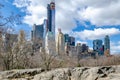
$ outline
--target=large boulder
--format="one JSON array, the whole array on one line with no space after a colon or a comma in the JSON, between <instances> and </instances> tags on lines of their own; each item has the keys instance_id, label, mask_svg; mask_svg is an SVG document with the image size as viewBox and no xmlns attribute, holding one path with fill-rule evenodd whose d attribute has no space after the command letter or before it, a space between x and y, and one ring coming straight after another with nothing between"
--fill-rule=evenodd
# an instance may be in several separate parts
<instances>
[{"instance_id":1,"label":"large boulder","mask_svg":"<svg viewBox=\"0 0 120 80\"><path fill-rule=\"evenodd\" d=\"M84 67L68 68L61 68L49 71L44 71L44 69L30 69L14 70L0 72L0 80L120 80L120 66L109 66L107 67Z\"/></svg>"},{"instance_id":2,"label":"large boulder","mask_svg":"<svg viewBox=\"0 0 120 80\"><path fill-rule=\"evenodd\" d=\"M35 75L33 80L115 80L113 79L117 80L116 78L120 79L119 78L120 74L116 75L115 73L116 73L115 67L100 67L86 68L83 67L79 68L65 68L53 70L48 72L44 72L40 74L36 75ZM113 76L115 77L110 77Z\"/></svg>"},{"instance_id":3,"label":"large boulder","mask_svg":"<svg viewBox=\"0 0 120 80\"><path fill-rule=\"evenodd\" d=\"M29 80L33 78L35 75L40 73L44 71L44 69L40 69L42 68L38 69L26 69L12 70L0 72L0 80L5 80L3 79L7 80L11 79L10 80L12 79L13 80L28 80L29 78Z\"/></svg>"}]
</instances>

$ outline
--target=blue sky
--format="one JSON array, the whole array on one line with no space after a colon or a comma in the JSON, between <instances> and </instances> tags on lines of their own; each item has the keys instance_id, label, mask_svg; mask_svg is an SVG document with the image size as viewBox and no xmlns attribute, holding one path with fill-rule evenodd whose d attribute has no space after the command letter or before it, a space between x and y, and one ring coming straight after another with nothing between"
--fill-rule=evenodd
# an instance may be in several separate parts
<instances>
[{"instance_id":1,"label":"blue sky","mask_svg":"<svg viewBox=\"0 0 120 80\"><path fill-rule=\"evenodd\" d=\"M14 5L13 6L13 1L15 0L4 0L0 1L0 4L1 2L4 6L5 7L1 8L1 12L4 17L7 17L11 15L11 13L14 13L14 15L20 14L22 17L20 18L21 20L22 22L22 20L26 14L27 13L23 12L18 8ZM30 32L31 28L28 24L22 23L24 24L18 25L10 25L15 29L15 33L19 33L17 32L22 29L26 31L26 32Z\"/></svg>"},{"instance_id":2,"label":"blue sky","mask_svg":"<svg viewBox=\"0 0 120 80\"><path fill-rule=\"evenodd\" d=\"M86 43L91 49L92 47L92 41L95 39L104 39L105 35L109 35L110 36L111 44L111 53L113 54L120 53L120 14L119 16L120 10L120 0L69 0L69 2L66 0L56 0L56 31L57 33L57 28L61 28L63 32L63 33L67 33L73 36L75 36L76 40L76 42ZM25 30L28 35L30 35L30 32L33 24L42 24L44 19L46 18L47 12L46 8L48 3L51 1L47 0L1 0L0 3L2 3L6 6L5 7L1 9L2 14L4 14L4 16L9 16L11 12L14 12L15 14L19 14L22 16L21 21L24 23L21 25L17 25L12 27L16 30L16 32L21 29Z\"/></svg>"}]
</instances>

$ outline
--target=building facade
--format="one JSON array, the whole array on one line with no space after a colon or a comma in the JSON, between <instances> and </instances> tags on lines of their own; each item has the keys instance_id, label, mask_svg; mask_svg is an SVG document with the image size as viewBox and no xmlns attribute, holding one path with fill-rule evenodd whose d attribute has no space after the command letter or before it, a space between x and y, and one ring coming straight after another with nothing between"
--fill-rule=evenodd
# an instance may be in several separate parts
<instances>
[{"instance_id":1,"label":"building facade","mask_svg":"<svg viewBox=\"0 0 120 80\"><path fill-rule=\"evenodd\" d=\"M70 46L71 45L67 42L65 42L65 53L68 57L69 56Z\"/></svg>"},{"instance_id":2,"label":"building facade","mask_svg":"<svg viewBox=\"0 0 120 80\"><path fill-rule=\"evenodd\" d=\"M69 56L75 57L79 55L77 55L77 50L76 46L69 46L70 50L69 51Z\"/></svg>"},{"instance_id":3,"label":"building facade","mask_svg":"<svg viewBox=\"0 0 120 80\"><path fill-rule=\"evenodd\" d=\"M47 31L52 32L55 39L55 2L52 1L51 3L47 5Z\"/></svg>"},{"instance_id":4,"label":"building facade","mask_svg":"<svg viewBox=\"0 0 120 80\"><path fill-rule=\"evenodd\" d=\"M94 51L98 53L98 55L104 55L103 44L102 45L102 40L96 39L98 40L94 40L93 43L93 51Z\"/></svg>"},{"instance_id":5,"label":"building facade","mask_svg":"<svg viewBox=\"0 0 120 80\"><path fill-rule=\"evenodd\" d=\"M45 24L44 29L44 30L47 30L44 32L45 36L44 34L45 37L45 41L44 39L45 43L45 48L46 52L50 53L48 54L53 54L54 53L55 55L56 48L55 35L55 2L53 1L51 1L50 4L47 5L47 20L43 23ZM45 29L45 28L46 28L47 29ZM52 44L52 45L51 46L51 44ZM51 50L51 48L52 48L52 49Z\"/></svg>"},{"instance_id":6,"label":"building facade","mask_svg":"<svg viewBox=\"0 0 120 80\"><path fill-rule=\"evenodd\" d=\"M54 53L55 54L56 51L56 41L55 41L55 2L53 1L50 2L50 4L47 5L47 19L44 21L44 30L46 30L44 31L44 36L45 38L44 39L45 42L44 42L45 43L44 45L45 45L45 49L48 54L53 54ZM52 45L51 45L52 44ZM51 47L50 47L51 46Z\"/></svg>"},{"instance_id":7,"label":"building facade","mask_svg":"<svg viewBox=\"0 0 120 80\"><path fill-rule=\"evenodd\" d=\"M43 35L43 47L45 47L45 40L46 42L45 38L46 40L46 35L48 31L47 26L49 25L47 24L48 20L46 19L45 18L43 25L44 30Z\"/></svg>"},{"instance_id":8,"label":"building facade","mask_svg":"<svg viewBox=\"0 0 120 80\"><path fill-rule=\"evenodd\" d=\"M45 40L45 37L48 31L47 26L49 25L47 24L48 20L46 19L44 19L43 28L44 28L43 31L44 29L43 37Z\"/></svg>"},{"instance_id":9,"label":"building facade","mask_svg":"<svg viewBox=\"0 0 120 80\"><path fill-rule=\"evenodd\" d=\"M110 40L108 35L106 35L104 39L104 51L109 53L107 54L110 54Z\"/></svg>"},{"instance_id":10,"label":"building facade","mask_svg":"<svg viewBox=\"0 0 120 80\"><path fill-rule=\"evenodd\" d=\"M65 44L67 41L70 45L69 41L70 43L69 35L68 34L64 34Z\"/></svg>"},{"instance_id":11,"label":"building facade","mask_svg":"<svg viewBox=\"0 0 120 80\"><path fill-rule=\"evenodd\" d=\"M56 51L58 55L62 55L65 54L65 44L64 35L61 31L61 28L60 30L59 28L57 37L56 42Z\"/></svg>"},{"instance_id":12,"label":"building facade","mask_svg":"<svg viewBox=\"0 0 120 80\"><path fill-rule=\"evenodd\" d=\"M72 46L75 46L75 38L71 36L69 37L70 41L70 45Z\"/></svg>"},{"instance_id":13,"label":"building facade","mask_svg":"<svg viewBox=\"0 0 120 80\"><path fill-rule=\"evenodd\" d=\"M72 36L67 35L69 34L64 34L65 42L66 44L66 42L71 46L75 46L75 38Z\"/></svg>"},{"instance_id":14,"label":"building facade","mask_svg":"<svg viewBox=\"0 0 120 80\"><path fill-rule=\"evenodd\" d=\"M44 41L43 43L44 39L43 37L44 31L43 24L39 25L34 24L33 26L33 30L31 32L31 37L33 45L33 49L36 50L43 46Z\"/></svg>"},{"instance_id":15,"label":"building facade","mask_svg":"<svg viewBox=\"0 0 120 80\"><path fill-rule=\"evenodd\" d=\"M85 44L80 45L82 46L82 52L88 52L88 46Z\"/></svg>"},{"instance_id":16,"label":"building facade","mask_svg":"<svg viewBox=\"0 0 120 80\"><path fill-rule=\"evenodd\" d=\"M82 52L82 47L81 43L77 43L76 47L78 55L79 54L83 53Z\"/></svg>"},{"instance_id":17,"label":"building facade","mask_svg":"<svg viewBox=\"0 0 120 80\"><path fill-rule=\"evenodd\" d=\"M43 39L43 34L44 30L43 27L43 23L42 25L38 25L34 24L33 26L32 35L32 39L34 40L38 40Z\"/></svg>"},{"instance_id":18,"label":"building facade","mask_svg":"<svg viewBox=\"0 0 120 80\"><path fill-rule=\"evenodd\" d=\"M48 54L50 54L54 55L56 52L56 50L54 49L56 49L54 40L54 36L52 32L47 32L45 40L46 40L45 43L45 49Z\"/></svg>"}]
</instances>

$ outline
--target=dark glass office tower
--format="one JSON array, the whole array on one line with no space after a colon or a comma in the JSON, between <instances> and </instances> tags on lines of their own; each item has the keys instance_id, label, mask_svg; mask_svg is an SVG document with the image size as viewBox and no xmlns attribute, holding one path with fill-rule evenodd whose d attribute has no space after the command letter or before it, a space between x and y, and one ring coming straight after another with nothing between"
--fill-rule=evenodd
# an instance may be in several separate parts
<instances>
[{"instance_id":1,"label":"dark glass office tower","mask_svg":"<svg viewBox=\"0 0 120 80\"><path fill-rule=\"evenodd\" d=\"M93 50L99 53L97 54L99 55L104 55L103 47L102 42L102 40L96 39L98 40L94 40L93 43Z\"/></svg>"},{"instance_id":2,"label":"dark glass office tower","mask_svg":"<svg viewBox=\"0 0 120 80\"><path fill-rule=\"evenodd\" d=\"M51 30L51 25L52 21L51 16L52 18L51 14L52 16L51 12L50 5L49 3L47 6L47 15L48 23L47 21L48 25L47 28L50 32Z\"/></svg>"},{"instance_id":3,"label":"dark glass office tower","mask_svg":"<svg viewBox=\"0 0 120 80\"><path fill-rule=\"evenodd\" d=\"M110 55L110 40L108 35L106 35L104 39L104 49L105 51L108 50Z\"/></svg>"},{"instance_id":4,"label":"dark glass office tower","mask_svg":"<svg viewBox=\"0 0 120 80\"><path fill-rule=\"evenodd\" d=\"M43 23L42 25L38 25L34 24L33 27L32 36L34 40L38 39L36 40L43 39L43 31L44 33L43 28Z\"/></svg>"},{"instance_id":5,"label":"dark glass office tower","mask_svg":"<svg viewBox=\"0 0 120 80\"><path fill-rule=\"evenodd\" d=\"M47 29L48 31L53 33L54 37L55 35L55 2L51 2L51 3L47 5L47 22L48 26L47 24Z\"/></svg>"}]
</instances>

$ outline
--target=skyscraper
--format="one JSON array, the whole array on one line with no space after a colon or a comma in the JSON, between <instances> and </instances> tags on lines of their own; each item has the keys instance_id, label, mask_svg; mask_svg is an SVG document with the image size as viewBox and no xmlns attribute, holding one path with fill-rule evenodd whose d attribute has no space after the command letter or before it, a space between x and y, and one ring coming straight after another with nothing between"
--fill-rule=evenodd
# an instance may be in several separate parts
<instances>
[{"instance_id":1,"label":"skyscraper","mask_svg":"<svg viewBox=\"0 0 120 80\"><path fill-rule=\"evenodd\" d=\"M34 40L38 40L43 39L43 31L44 33L43 28L43 23L42 25L38 25L34 24L33 27L32 36Z\"/></svg>"},{"instance_id":2,"label":"skyscraper","mask_svg":"<svg viewBox=\"0 0 120 80\"><path fill-rule=\"evenodd\" d=\"M43 35L43 47L45 47L45 40L46 42L45 38L46 40L46 35L48 31L47 26L49 25L47 24L48 20L46 19L45 18L43 25L44 30Z\"/></svg>"},{"instance_id":3,"label":"skyscraper","mask_svg":"<svg viewBox=\"0 0 120 80\"><path fill-rule=\"evenodd\" d=\"M45 18L43 25L44 30L43 37L45 40L45 37L48 31L47 26L49 25L47 24L48 20L46 19Z\"/></svg>"},{"instance_id":4,"label":"skyscraper","mask_svg":"<svg viewBox=\"0 0 120 80\"><path fill-rule=\"evenodd\" d=\"M56 41L56 50L57 54L64 54L65 52L65 44L64 35L61 31L61 29L58 29L58 33Z\"/></svg>"},{"instance_id":5,"label":"skyscraper","mask_svg":"<svg viewBox=\"0 0 120 80\"><path fill-rule=\"evenodd\" d=\"M99 56L100 55L104 55L103 47L102 42L102 40L96 39L98 40L94 40L93 43L93 50L97 52Z\"/></svg>"},{"instance_id":6,"label":"skyscraper","mask_svg":"<svg viewBox=\"0 0 120 80\"><path fill-rule=\"evenodd\" d=\"M70 42L69 37L69 35L68 34L64 34L65 42L69 42ZM71 43L69 43L69 44L70 44Z\"/></svg>"},{"instance_id":7,"label":"skyscraper","mask_svg":"<svg viewBox=\"0 0 120 80\"><path fill-rule=\"evenodd\" d=\"M53 54L51 55L55 54L56 50L54 49L56 49L54 39L53 33L49 31L50 32L47 32L45 39L45 49L48 54Z\"/></svg>"},{"instance_id":8,"label":"skyscraper","mask_svg":"<svg viewBox=\"0 0 120 80\"><path fill-rule=\"evenodd\" d=\"M108 35L106 35L104 39L104 51L108 51L109 55L110 53L110 40Z\"/></svg>"},{"instance_id":9,"label":"skyscraper","mask_svg":"<svg viewBox=\"0 0 120 80\"><path fill-rule=\"evenodd\" d=\"M64 34L65 42L66 44L66 42L71 46L75 46L75 38L72 36L67 35L69 34Z\"/></svg>"},{"instance_id":10,"label":"skyscraper","mask_svg":"<svg viewBox=\"0 0 120 80\"><path fill-rule=\"evenodd\" d=\"M55 53L56 50L55 47L56 49L55 45L56 47L55 42L55 2L53 1L51 1L50 4L47 5L47 15L46 26L47 24L45 34L46 34L45 37L45 47L47 53L48 51L48 54L52 54Z\"/></svg>"},{"instance_id":11,"label":"skyscraper","mask_svg":"<svg viewBox=\"0 0 120 80\"><path fill-rule=\"evenodd\" d=\"M55 2L52 1L51 3L47 5L47 21L48 19L47 24L48 24L47 29L48 31L53 32L54 37L55 35Z\"/></svg>"},{"instance_id":12,"label":"skyscraper","mask_svg":"<svg viewBox=\"0 0 120 80\"><path fill-rule=\"evenodd\" d=\"M77 55L78 59L80 59L82 51L82 47L81 43L77 43L76 47Z\"/></svg>"},{"instance_id":13,"label":"skyscraper","mask_svg":"<svg viewBox=\"0 0 120 80\"><path fill-rule=\"evenodd\" d=\"M75 46L75 38L72 36L69 37L70 41L70 45L72 46Z\"/></svg>"},{"instance_id":14,"label":"skyscraper","mask_svg":"<svg viewBox=\"0 0 120 80\"><path fill-rule=\"evenodd\" d=\"M33 30L31 31L31 35L34 49L36 50L43 46L43 32L44 34L43 23L42 25L38 25L34 24L33 26Z\"/></svg>"}]
</instances>

